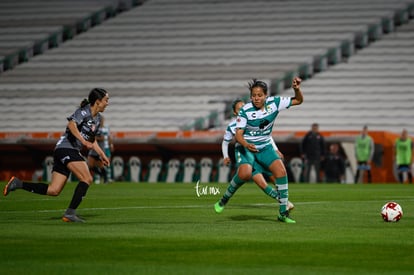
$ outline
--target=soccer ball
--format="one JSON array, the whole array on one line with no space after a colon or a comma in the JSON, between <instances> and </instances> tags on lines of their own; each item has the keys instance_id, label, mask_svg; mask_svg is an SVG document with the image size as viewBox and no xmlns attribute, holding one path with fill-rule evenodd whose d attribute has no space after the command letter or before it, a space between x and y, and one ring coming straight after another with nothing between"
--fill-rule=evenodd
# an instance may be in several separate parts
<instances>
[{"instance_id":1,"label":"soccer ball","mask_svg":"<svg viewBox=\"0 0 414 275\"><path fill-rule=\"evenodd\" d=\"M401 219L403 215L403 211L401 206L397 203L395 202L387 202L383 207L382 206L381 215L384 221L387 222L397 222Z\"/></svg>"}]
</instances>

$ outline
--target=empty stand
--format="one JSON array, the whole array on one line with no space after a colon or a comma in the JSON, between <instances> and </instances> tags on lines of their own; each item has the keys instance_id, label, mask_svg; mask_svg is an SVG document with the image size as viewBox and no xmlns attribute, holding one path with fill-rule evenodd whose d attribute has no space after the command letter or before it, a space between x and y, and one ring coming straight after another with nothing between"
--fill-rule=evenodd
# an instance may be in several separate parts
<instances>
[{"instance_id":1,"label":"empty stand","mask_svg":"<svg viewBox=\"0 0 414 275\"><path fill-rule=\"evenodd\" d=\"M110 105L106 113L112 131L202 129L225 127L224 115L227 105L235 98L248 96L247 82L252 78L263 79L270 84L272 94L292 95L287 89L294 74L310 80L303 82L306 102L295 110L282 113L275 129L286 130L305 130L313 121L318 121L323 129L359 129L362 122L373 124L384 130L394 130L407 124L404 110L410 115L403 98L412 84L406 75L412 68L412 28L393 28L407 22L413 6L413 1L405 0L330 1L328 6L325 1L222 1L215 2L180 0L152 0L119 15L44 53L36 56L24 45L25 51L14 54L12 60L24 58L30 61L0 74L0 95L2 99L0 111L0 131L40 129L50 131L61 131L66 118L93 87L102 87L110 91ZM55 9L50 22L78 16L84 26L99 19L98 11L108 12L106 5L114 6L114 0L99 4L102 9L90 4L79 10L73 5L62 17ZM15 43L20 40L34 41L38 33L2 31L5 37L15 37ZM6 18L27 16L26 21L41 22L42 12L28 15L23 7L21 14L4 14ZM52 33L65 37L65 28L47 31L48 39ZM53 111L45 112L31 105L51 105ZM401 107L394 117L388 107L393 104ZM398 45L388 42L380 46L383 41L402 41ZM63 39L58 36L55 43L47 40L47 44L59 43ZM57 1L60 8L69 2ZM36 27L43 36L38 23L31 26ZM3 65L11 61L4 59L0 59Z\"/></svg>"},{"instance_id":2,"label":"empty stand","mask_svg":"<svg viewBox=\"0 0 414 275\"><path fill-rule=\"evenodd\" d=\"M76 35L87 30L93 26L101 23L106 19L116 14L122 8L131 7L132 0L107 0L99 1L91 0L79 1L64 0L48 1L47 0L35 1L26 0L20 1L12 1L6 0L0 2L0 71L13 69L17 64L27 61L35 55L40 54L51 48L57 47L65 40L73 38Z\"/></svg>"},{"instance_id":3,"label":"empty stand","mask_svg":"<svg viewBox=\"0 0 414 275\"><path fill-rule=\"evenodd\" d=\"M328 71L317 75L304 83L305 103L294 110L282 114L276 129L292 129L291 124L295 123L295 127L303 127L304 117L308 115L311 119L306 121L309 126L312 120L320 124L321 129L332 130L352 130L360 128L366 123L373 130L384 130L399 133L404 127L413 133L414 123L412 119L414 115L411 102L414 98L411 88L414 84L414 79L412 78L414 49L413 45L414 23L410 22L398 28L395 32L385 36L380 40L361 50L355 55L349 58L347 62L333 67Z\"/></svg>"}]
</instances>

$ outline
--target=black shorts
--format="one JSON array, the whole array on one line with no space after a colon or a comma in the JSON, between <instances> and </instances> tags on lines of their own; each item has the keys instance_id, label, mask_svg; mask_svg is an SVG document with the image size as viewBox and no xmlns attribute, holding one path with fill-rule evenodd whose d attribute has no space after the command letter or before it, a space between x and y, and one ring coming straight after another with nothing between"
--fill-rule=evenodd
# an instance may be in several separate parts
<instances>
[{"instance_id":1,"label":"black shorts","mask_svg":"<svg viewBox=\"0 0 414 275\"><path fill-rule=\"evenodd\" d=\"M85 161L84 157L83 157L79 151L75 149L65 148L59 148L54 150L54 163L52 171L54 171L64 175L67 177L69 177L71 171L67 168L67 164L74 161Z\"/></svg>"},{"instance_id":2,"label":"black shorts","mask_svg":"<svg viewBox=\"0 0 414 275\"><path fill-rule=\"evenodd\" d=\"M91 157L98 161L102 159L101 158L97 152L93 150L89 150L88 155L88 157Z\"/></svg>"},{"instance_id":3,"label":"black shorts","mask_svg":"<svg viewBox=\"0 0 414 275\"><path fill-rule=\"evenodd\" d=\"M398 171L401 172L410 172L411 168L410 170L410 165L408 164L400 164L402 165L398 165Z\"/></svg>"}]
</instances>

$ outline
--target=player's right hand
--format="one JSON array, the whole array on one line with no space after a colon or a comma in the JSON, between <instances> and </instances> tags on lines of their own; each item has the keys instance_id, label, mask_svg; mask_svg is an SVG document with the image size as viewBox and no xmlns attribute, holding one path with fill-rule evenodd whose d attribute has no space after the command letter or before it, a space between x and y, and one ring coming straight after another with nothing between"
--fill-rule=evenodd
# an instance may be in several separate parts
<instances>
[{"instance_id":1,"label":"player's right hand","mask_svg":"<svg viewBox=\"0 0 414 275\"><path fill-rule=\"evenodd\" d=\"M89 150L93 149L93 143L90 142L85 140L83 143L84 146Z\"/></svg>"},{"instance_id":2,"label":"player's right hand","mask_svg":"<svg viewBox=\"0 0 414 275\"><path fill-rule=\"evenodd\" d=\"M258 151L255 145L253 144L251 144L249 143L246 148L250 151L253 152L258 152Z\"/></svg>"}]
</instances>

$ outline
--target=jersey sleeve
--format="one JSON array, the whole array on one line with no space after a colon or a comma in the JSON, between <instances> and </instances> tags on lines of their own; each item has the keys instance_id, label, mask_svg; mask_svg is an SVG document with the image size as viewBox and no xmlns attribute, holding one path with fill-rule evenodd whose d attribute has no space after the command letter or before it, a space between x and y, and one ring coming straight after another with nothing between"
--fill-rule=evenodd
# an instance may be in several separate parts
<instances>
[{"instance_id":1,"label":"jersey sleeve","mask_svg":"<svg viewBox=\"0 0 414 275\"><path fill-rule=\"evenodd\" d=\"M245 128L247 124L247 115L243 108L241 109L238 116L237 115L236 122L236 129L245 129Z\"/></svg>"},{"instance_id":2,"label":"jersey sleeve","mask_svg":"<svg viewBox=\"0 0 414 275\"><path fill-rule=\"evenodd\" d=\"M289 97L275 97L274 100L278 109L278 111L280 111L288 109L291 105L291 98Z\"/></svg>"},{"instance_id":3,"label":"jersey sleeve","mask_svg":"<svg viewBox=\"0 0 414 275\"><path fill-rule=\"evenodd\" d=\"M225 140L223 140L222 143L222 152L223 158L227 158L229 157L228 152L228 150L229 142Z\"/></svg>"},{"instance_id":4,"label":"jersey sleeve","mask_svg":"<svg viewBox=\"0 0 414 275\"><path fill-rule=\"evenodd\" d=\"M223 139L223 140L227 142L231 142L233 138L234 135L233 134L231 131L230 126L228 126L224 134Z\"/></svg>"},{"instance_id":5,"label":"jersey sleeve","mask_svg":"<svg viewBox=\"0 0 414 275\"><path fill-rule=\"evenodd\" d=\"M78 108L71 116L67 117L67 120L70 121L75 121L77 125L81 124L86 114L86 113L82 108Z\"/></svg>"}]
</instances>

